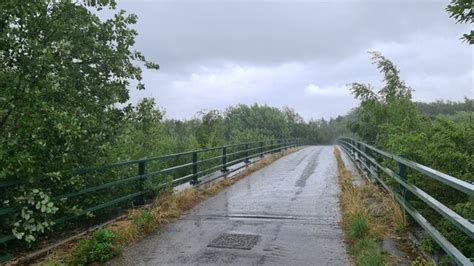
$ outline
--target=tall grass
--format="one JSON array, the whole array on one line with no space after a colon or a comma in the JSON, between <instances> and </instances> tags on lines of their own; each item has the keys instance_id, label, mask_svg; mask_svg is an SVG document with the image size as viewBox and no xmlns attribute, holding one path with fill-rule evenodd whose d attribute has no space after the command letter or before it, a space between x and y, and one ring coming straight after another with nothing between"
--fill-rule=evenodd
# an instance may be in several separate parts
<instances>
[{"instance_id":1,"label":"tall grass","mask_svg":"<svg viewBox=\"0 0 474 266\"><path fill-rule=\"evenodd\" d=\"M339 181L341 186L340 201L342 212L342 224L348 245L348 250L352 257L355 265L398 265L398 262L391 261L391 258L382 251L379 244L384 239L391 238L404 239L407 223L405 211L401 208L393 197L375 185L369 182L365 182L361 185L353 186L353 173L345 167L339 149L335 146L334 153L337 162ZM409 262L413 265L431 265L411 246L408 256L413 260ZM404 245L410 245L408 241L404 241Z\"/></svg>"},{"instance_id":2,"label":"tall grass","mask_svg":"<svg viewBox=\"0 0 474 266\"><path fill-rule=\"evenodd\" d=\"M384 265L386 259L376 241L384 237L385 231L383 227L375 221L366 205L368 198L374 195L374 190L367 185L363 185L358 187L354 187L352 181L352 172L346 169L341 157L339 149L335 148L334 152L337 162L339 180L341 187L340 202L342 210L342 226L345 232L346 239L349 247L348 249L356 265L365 265L369 266Z\"/></svg>"}]
</instances>

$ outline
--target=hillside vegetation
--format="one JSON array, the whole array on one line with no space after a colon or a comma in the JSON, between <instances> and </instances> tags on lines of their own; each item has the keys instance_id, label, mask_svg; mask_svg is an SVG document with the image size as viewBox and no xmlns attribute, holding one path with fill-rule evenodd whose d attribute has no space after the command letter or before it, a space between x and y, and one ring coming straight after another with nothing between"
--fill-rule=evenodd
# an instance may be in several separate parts
<instances>
[{"instance_id":1,"label":"hillside vegetation","mask_svg":"<svg viewBox=\"0 0 474 266\"><path fill-rule=\"evenodd\" d=\"M469 182L474 182L474 120L474 101L466 98L463 102L454 102L416 103L412 101L412 89L400 78L398 69L392 62L377 52L372 52L372 60L384 77L384 85L379 89L375 89L369 84L353 83L351 90L354 96L360 100L360 106L353 111L352 119L346 126L363 141L376 146L390 152ZM408 171L408 181L417 186L468 220L474 220L474 203L473 199L435 180L415 172ZM413 196L408 195L409 201L443 233L467 257L474 257L474 242L449 222ZM436 251L440 248L428 238L424 240L429 251Z\"/></svg>"}]
</instances>

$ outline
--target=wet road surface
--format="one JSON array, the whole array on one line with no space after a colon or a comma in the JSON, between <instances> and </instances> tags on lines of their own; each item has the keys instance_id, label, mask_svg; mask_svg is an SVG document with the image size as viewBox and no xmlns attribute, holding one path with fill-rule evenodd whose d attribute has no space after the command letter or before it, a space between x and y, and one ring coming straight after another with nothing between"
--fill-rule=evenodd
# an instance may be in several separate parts
<instances>
[{"instance_id":1,"label":"wet road surface","mask_svg":"<svg viewBox=\"0 0 474 266\"><path fill-rule=\"evenodd\" d=\"M339 225L341 217L338 202L339 187L337 181L337 168L332 146L311 146L284 157L245 178L198 205L175 222L165 226L153 235L127 248L121 256L111 261L111 265L201 264L210 264L219 265L223 264L312 265L345 265L349 264L343 240L343 232ZM216 239L227 233L228 237ZM228 244L231 248L222 248Z\"/></svg>"}]
</instances>

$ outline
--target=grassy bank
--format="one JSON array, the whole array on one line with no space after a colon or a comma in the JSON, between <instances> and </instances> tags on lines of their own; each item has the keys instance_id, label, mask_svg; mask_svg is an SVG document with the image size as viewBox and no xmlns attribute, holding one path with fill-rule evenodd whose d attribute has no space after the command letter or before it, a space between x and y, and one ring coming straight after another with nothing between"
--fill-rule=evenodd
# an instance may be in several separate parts
<instances>
[{"instance_id":1,"label":"grassy bank","mask_svg":"<svg viewBox=\"0 0 474 266\"><path fill-rule=\"evenodd\" d=\"M334 152L337 162L339 180L341 187L340 202L342 210L342 225L348 246L348 250L352 258L355 265L378 265L395 264L394 259L384 252L382 250L379 243L388 238L397 239L405 239L404 232L406 228L406 220L405 213L391 196L385 193L373 184L366 182L356 187L353 183L353 173L345 167L339 149L335 147ZM410 262L421 261L416 253L409 251ZM408 242L403 244L409 246Z\"/></svg>"},{"instance_id":2,"label":"grassy bank","mask_svg":"<svg viewBox=\"0 0 474 266\"><path fill-rule=\"evenodd\" d=\"M171 190L165 191L147 208L137 209L131 209L126 219L115 222L101 229L97 230L90 235L74 243L65 244L52 252L45 258L41 261L37 262L38 265L86 265L97 262L105 262L117 255L127 246L139 240L157 230L162 226L180 217L182 213L192 208L206 199L215 195L220 191L252 173L270 164L281 157L299 150L300 149L291 149L280 153L270 155L253 164L241 172L231 178L227 178L201 187L191 188L175 193Z\"/></svg>"}]
</instances>

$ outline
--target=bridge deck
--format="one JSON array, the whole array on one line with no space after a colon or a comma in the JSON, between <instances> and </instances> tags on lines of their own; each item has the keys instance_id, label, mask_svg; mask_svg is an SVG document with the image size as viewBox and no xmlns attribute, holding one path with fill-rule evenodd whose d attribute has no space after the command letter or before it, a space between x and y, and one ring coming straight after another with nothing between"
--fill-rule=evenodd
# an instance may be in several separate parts
<instances>
[{"instance_id":1,"label":"bridge deck","mask_svg":"<svg viewBox=\"0 0 474 266\"><path fill-rule=\"evenodd\" d=\"M339 191L336 174L337 170L332 146L312 146L282 158L265 168L250 175L194 208L175 222L164 227L155 234L127 248L123 254L110 263L114 265L198 264L243 264L320 265L324 264L339 265L349 264L343 240L343 233L339 225L341 219L337 196ZM254 247L248 250L243 249L212 247L207 246L223 233L254 235L258 237L240 243L252 245L252 240L258 239ZM226 241L235 245L235 238Z\"/></svg>"}]
</instances>

